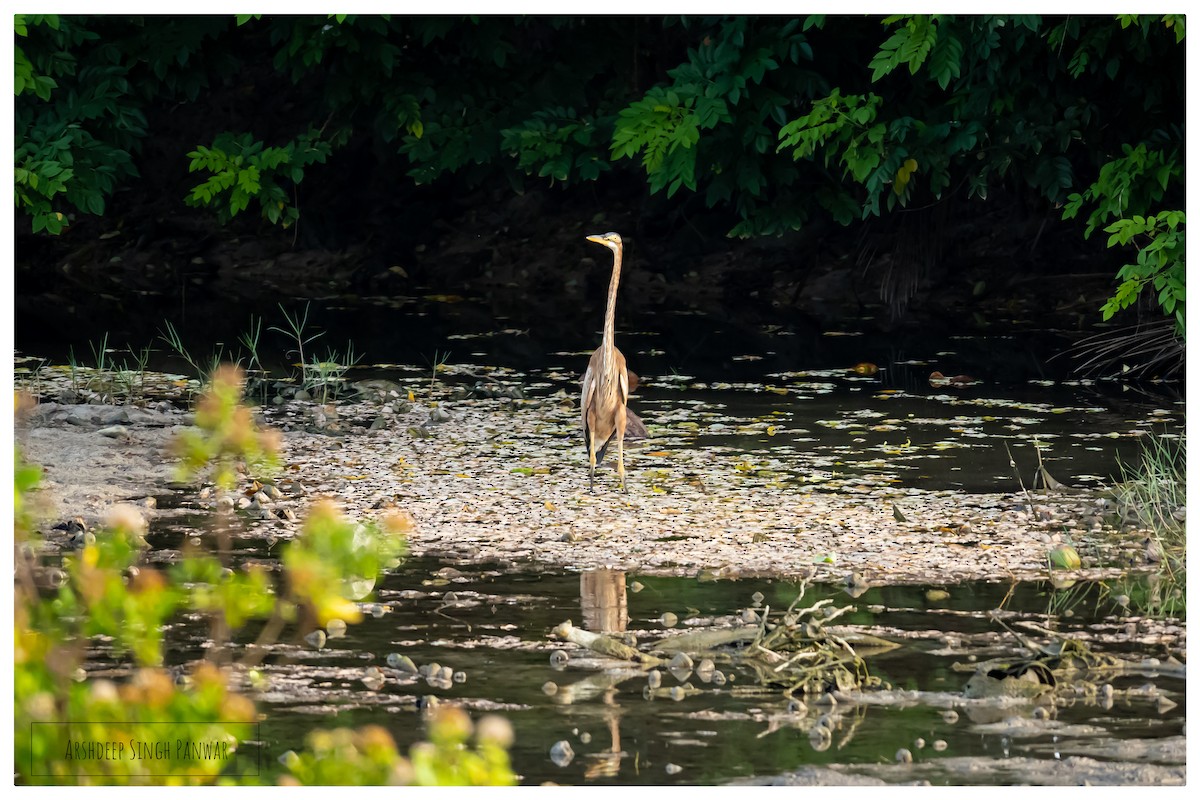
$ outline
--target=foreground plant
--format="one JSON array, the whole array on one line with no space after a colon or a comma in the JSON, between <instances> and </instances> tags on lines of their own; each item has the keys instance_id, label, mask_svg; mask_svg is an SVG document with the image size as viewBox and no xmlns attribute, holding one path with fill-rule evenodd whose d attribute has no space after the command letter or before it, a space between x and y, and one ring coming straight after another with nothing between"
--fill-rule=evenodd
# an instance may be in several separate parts
<instances>
[{"instance_id":1,"label":"foreground plant","mask_svg":"<svg viewBox=\"0 0 1200 800\"><path fill-rule=\"evenodd\" d=\"M16 585L15 590L14 757L17 783L144 784L189 785L266 782L281 774L272 760L261 773L256 752L246 753L243 744L260 738L254 702L237 691L236 669L229 659L234 634L259 621L262 628L246 659L252 662L291 625L298 637L337 618L351 624L361 617L357 602L369 596L383 570L397 565L405 550L403 518L362 525L343 517L330 503L314 507L297 538L286 545L281 555L283 574L275 584L266 568L230 564L199 548L188 550L167 569L144 563L146 523L136 508L115 506L104 527L78 551L63 558L61 567L40 563L42 543L31 504L41 473L17 457L15 472ZM479 735L474 749L465 748L471 721L452 716L434 718L429 746L417 745L406 760L381 730L337 731L309 738L311 750L289 761L285 781L353 783L514 782L504 750L511 737ZM269 465L278 446L273 433L260 431L241 404L241 372L222 367L196 409L197 429L181 437L182 477L208 476L227 491L235 486L241 465ZM213 642L205 659L186 667L166 666L164 629L184 615L209 619ZM121 679L89 679L84 663L98 650L127 670ZM358 755L348 759L344 744ZM231 523L219 514L218 526Z\"/></svg>"}]
</instances>

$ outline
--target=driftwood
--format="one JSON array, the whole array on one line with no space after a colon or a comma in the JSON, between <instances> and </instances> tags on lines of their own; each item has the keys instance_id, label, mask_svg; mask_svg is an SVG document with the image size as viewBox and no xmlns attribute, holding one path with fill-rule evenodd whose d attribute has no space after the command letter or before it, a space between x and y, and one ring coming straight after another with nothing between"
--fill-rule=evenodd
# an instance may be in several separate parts
<instances>
[{"instance_id":1,"label":"driftwood","mask_svg":"<svg viewBox=\"0 0 1200 800\"><path fill-rule=\"evenodd\" d=\"M642 652L610 637L577 628L568 620L555 627L552 633L559 638L576 644L603 655L648 666L656 666L664 663L660 658Z\"/></svg>"},{"instance_id":2,"label":"driftwood","mask_svg":"<svg viewBox=\"0 0 1200 800\"><path fill-rule=\"evenodd\" d=\"M731 629L704 629L692 631L665 638L654 645L653 650L660 653L674 653L683 652L691 654L702 653L723 645L753 641L759 633L759 626L745 626Z\"/></svg>"}]
</instances>

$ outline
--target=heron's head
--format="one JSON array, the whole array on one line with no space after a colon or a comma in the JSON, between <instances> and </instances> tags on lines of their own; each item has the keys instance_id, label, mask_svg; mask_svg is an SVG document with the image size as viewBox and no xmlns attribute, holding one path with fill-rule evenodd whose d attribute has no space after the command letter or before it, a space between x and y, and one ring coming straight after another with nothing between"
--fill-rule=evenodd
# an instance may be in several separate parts
<instances>
[{"instance_id":1,"label":"heron's head","mask_svg":"<svg viewBox=\"0 0 1200 800\"><path fill-rule=\"evenodd\" d=\"M586 236L587 240L601 244L616 252L620 251L622 245L622 241L620 235L614 232L607 232L609 233L592 235Z\"/></svg>"}]
</instances>

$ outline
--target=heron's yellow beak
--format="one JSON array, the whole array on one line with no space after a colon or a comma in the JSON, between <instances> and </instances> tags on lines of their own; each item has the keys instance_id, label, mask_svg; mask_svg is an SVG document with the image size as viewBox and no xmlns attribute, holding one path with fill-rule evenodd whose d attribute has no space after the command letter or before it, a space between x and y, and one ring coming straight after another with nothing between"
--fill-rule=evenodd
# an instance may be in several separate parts
<instances>
[{"instance_id":1,"label":"heron's yellow beak","mask_svg":"<svg viewBox=\"0 0 1200 800\"><path fill-rule=\"evenodd\" d=\"M605 239L603 235L589 235L585 238L589 241L598 243L605 244L607 240Z\"/></svg>"}]
</instances>

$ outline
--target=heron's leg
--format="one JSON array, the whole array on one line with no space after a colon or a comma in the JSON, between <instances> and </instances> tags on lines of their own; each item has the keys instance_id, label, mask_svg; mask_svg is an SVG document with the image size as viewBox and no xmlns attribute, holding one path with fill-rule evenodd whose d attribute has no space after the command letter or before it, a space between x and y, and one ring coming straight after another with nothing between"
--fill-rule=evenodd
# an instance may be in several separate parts
<instances>
[{"instance_id":1,"label":"heron's leg","mask_svg":"<svg viewBox=\"0 0 1200 800\"><path fill-rule=\"evenodd\" d=\"M621 487L623 492L628 493L625 477L625 471L623 459L623 442L625 431L625 417L623 412L620 417L616 433L617 439L618 465L618 474Z\"/></svg>"},{"instance_id":2,"label":"heron's leg","mask_svg":"<svg viewBox=\"0 0 1200 800\"><path fill-rule=\"evenodd\" d=\"M587 441L589 457L589 491L594 493L594 479L596 464L595 441L594 433L589 428Z\"/></svg>"}]
</instances>

